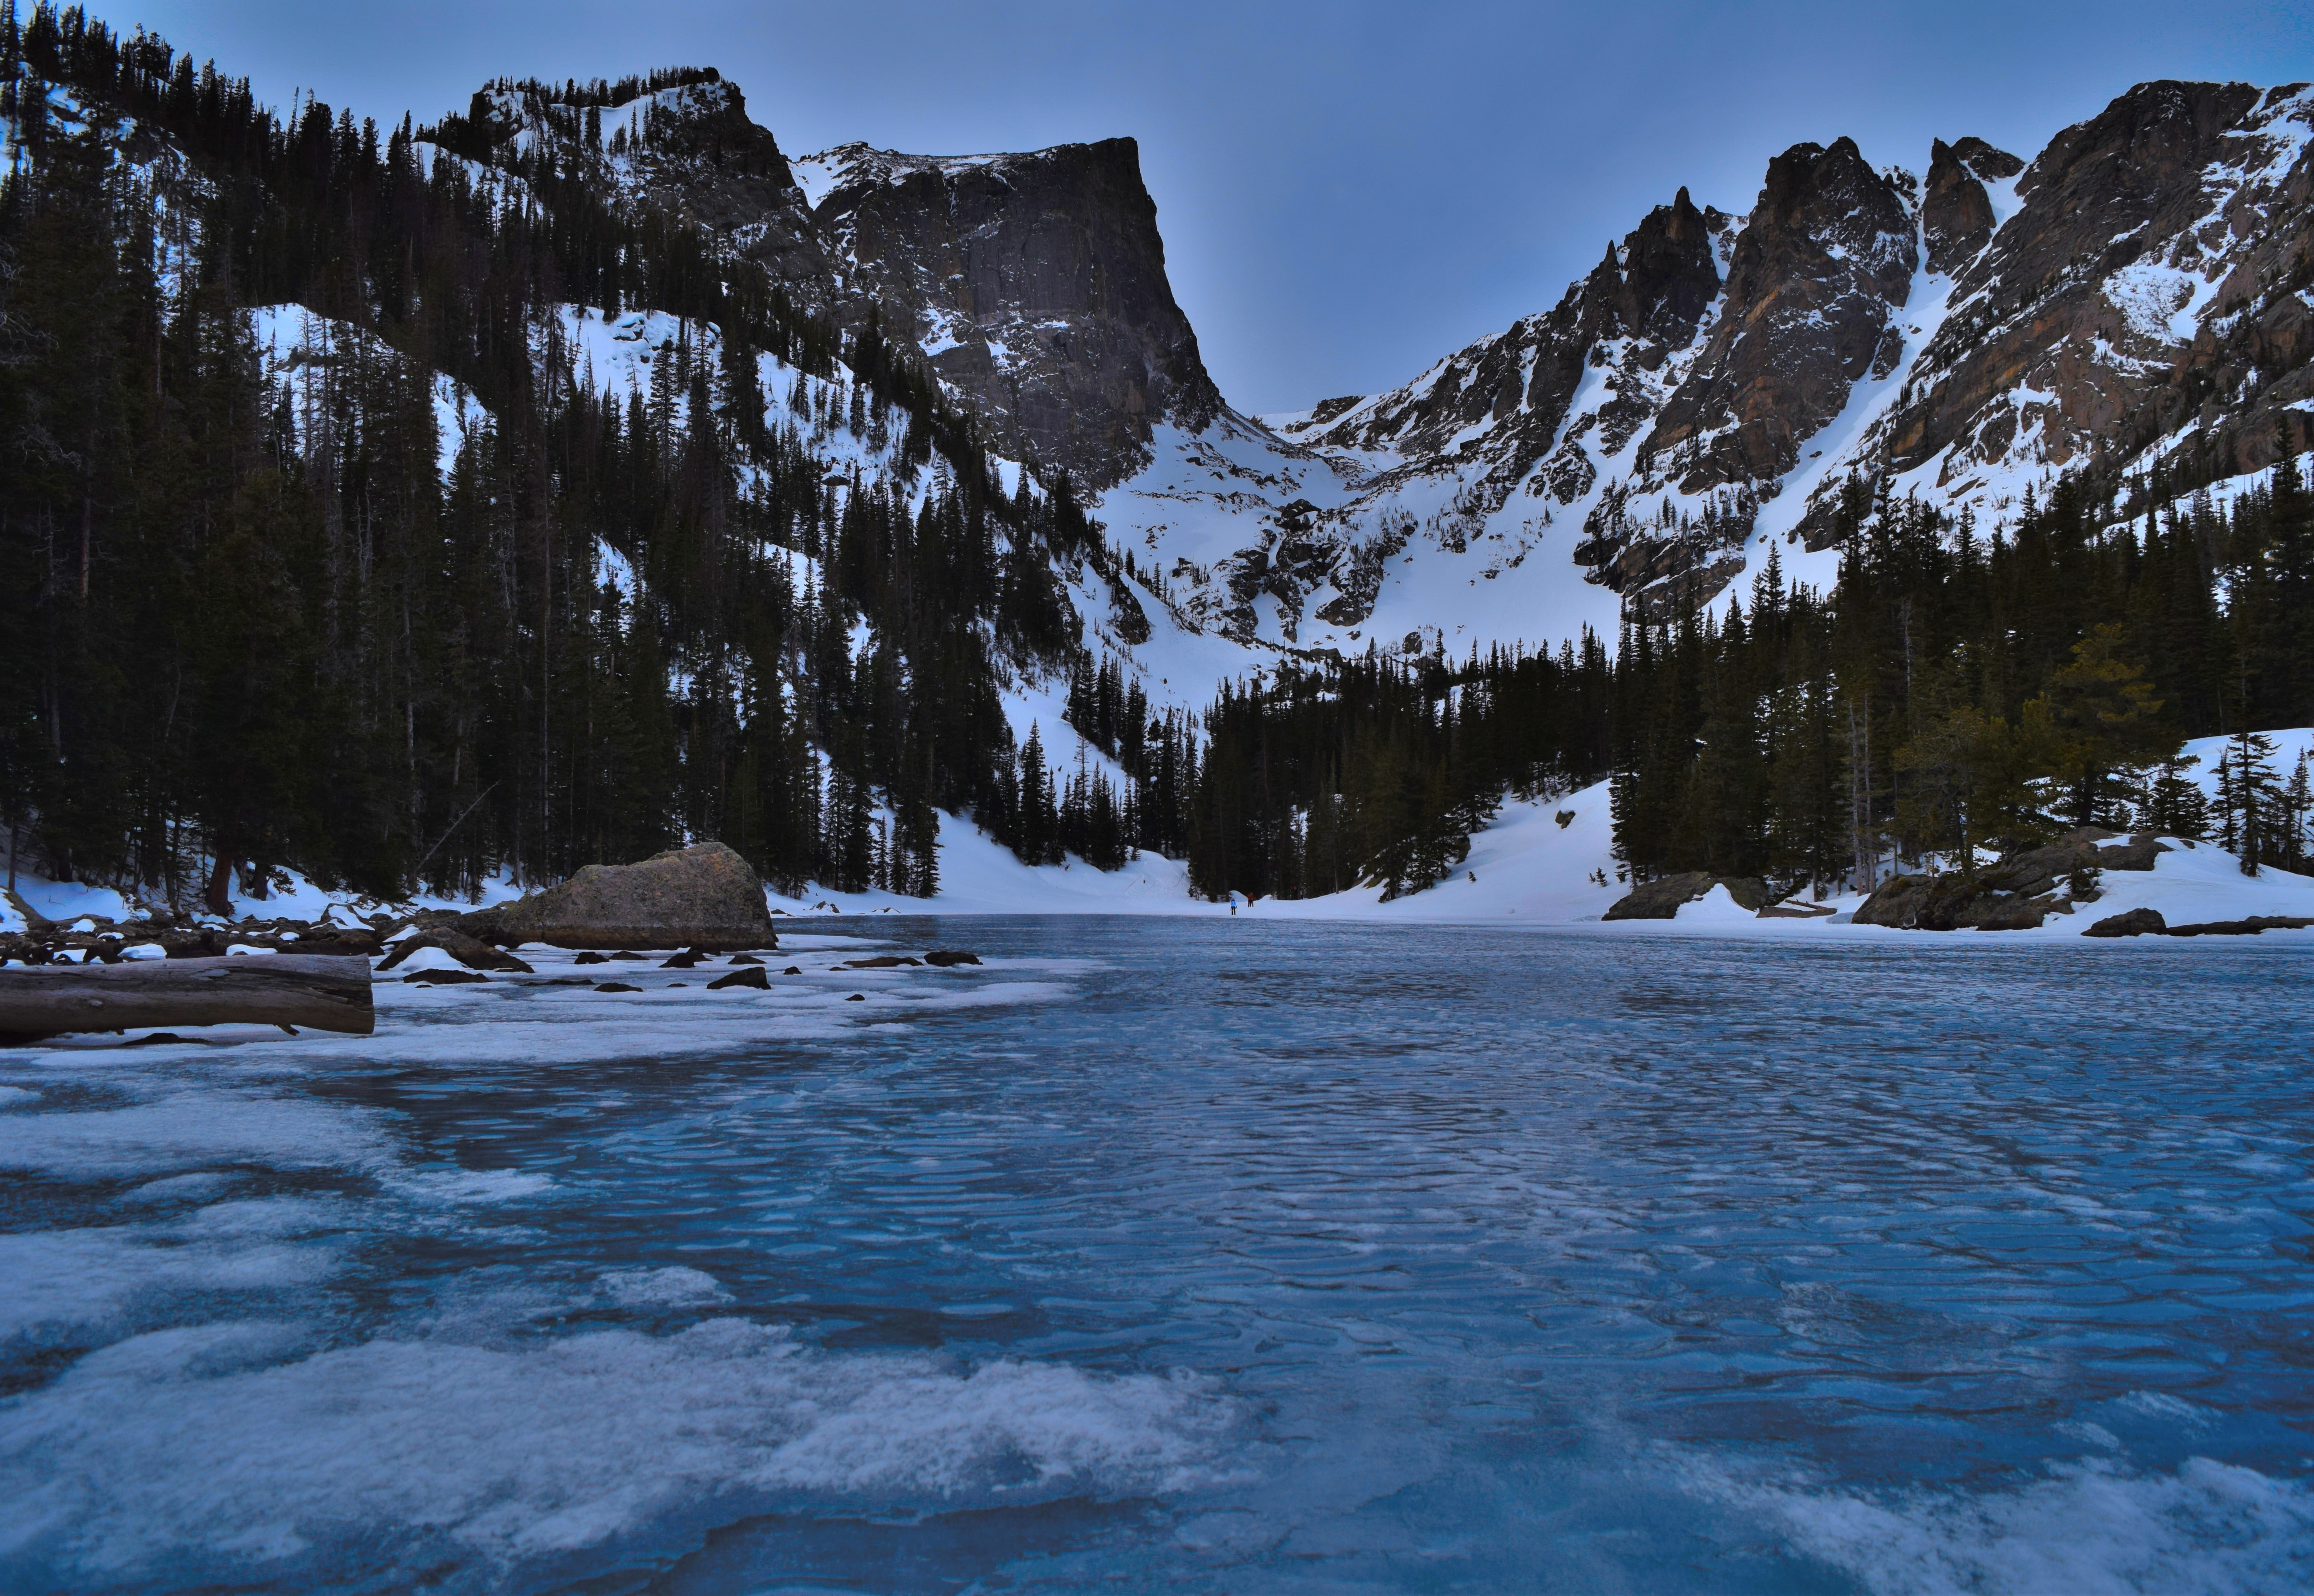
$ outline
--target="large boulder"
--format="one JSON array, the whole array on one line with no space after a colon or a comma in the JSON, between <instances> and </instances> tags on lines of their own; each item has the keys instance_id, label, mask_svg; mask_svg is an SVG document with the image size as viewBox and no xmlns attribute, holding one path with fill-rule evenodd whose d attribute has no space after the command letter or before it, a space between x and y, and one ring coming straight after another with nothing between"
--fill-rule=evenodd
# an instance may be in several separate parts
<instances>
[{"instance_id":1,"label":"large boulder","mask_svg":"<svg viewBox=\"0 0 2314 1596\"><path fill-rule=\"evenodd\" d=\"M2096 851L2096 866L2101 869L2129 871L2153 871L2156 856L2172 851L2151 833L2141 833L2118 845L2099 847Z\"/></svg>"},{"instance_id":2,"label":"large boulder","mask_svg":"<svg viewBox=\"0 0 2314 1596\"><path fill-rule=\"evenodd\" d=\"M2101 919L2088 928L2082 934L2087 937L2106 939L2126 938L2150 934L2164 934L2168 929L2164 917L2156 910L2142 907Z\"/></svg>"},{"instance_id":3,"label":"large boulder","mask_svg":"<svg viewBox=\"0 0 2314 1596\"><path fill-rule=\"evenodd\" d=\"M1765 908L1771 900L1764 886L1758 878L1715 877L1707 872L1683 872L1641 883L1610 908L1602 918L1608 921L1675 918L1680 908L1708 895L1715 886L1724 886L1739 906L1757 912Z\"/></svg>"},{"instance_id":4,"label":"large boulder","mask_svg":"<svg viewBox=\"0 0 2314 1596\"><path fill-rule=\"evenodd\" d=\"M467 930L499 942L536 941L567 948L614 950L678 947L712 952L774 948L777 940L760 878L737 851L720 842L707 842L626 866L586 866L568 881L511 904L476 912L465 917Z\"/></svg>"}]
</instances>

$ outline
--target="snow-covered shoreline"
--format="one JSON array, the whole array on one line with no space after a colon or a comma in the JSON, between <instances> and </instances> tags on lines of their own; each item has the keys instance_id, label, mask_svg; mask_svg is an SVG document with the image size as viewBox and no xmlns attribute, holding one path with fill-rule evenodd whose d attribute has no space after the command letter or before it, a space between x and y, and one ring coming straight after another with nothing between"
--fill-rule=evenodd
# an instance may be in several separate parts
<instances>
[{"instance_id":1,"label":"snow-covered shoreline","mask_svg":"<svg viewBox=\"0 0 2314 1596\"><path fill-rule=\"evenodd\" d=\"M1827 916L1764 919L1736 904L1722 887L1682 908L1674 919L1603 921L1604 913L1630 889L1614 878L1606 789L1603 783L1556 801L1506 803L1490 827L1472 836L1470 857L1453 877L1426 890L1384 903L1378 887L1363 887L1313 899L1211 903L1188 896L1185 865L1150 855L1108 877L1085 866L1026 868L985 836L957 837L953 821L942 832L943 891L931 901L883 894L817 894L772 900L782 916L1083 914L1191 916L1269 921L1357 921L1418 926L1519 926L1620 936L1702 935L1807 941L2038 943L2077 939L2100 920L2134 909L2154 909L2172 926L2265 916L2314 917L2314 878L2267 867L2256 877L2243 876L2237 855L2209 843L2168 838L2151 871L2106 871L2099 898L2069 914L2053 913L2037 930L1931 932L1852 923L1861 893L1826 899ZM2312 930L2266 934L2314 940Z\"/></svg>"},{"instance_id":2,"label":"snow-covered shoreline","mask_svg":"<svg viewBox=\"0 0 2314 1596\"><path fill-rule=\"evenodd\" d=\"M1803 940L2043 942L2077 939L2100 920L2134 909L2155 910L2172 926L2263 917L2314 917L2314 877L2266 867L2256 877L2243 875L2237 855L2209 842L2167 838L2151 871L2106 870L2097 901L2050 916L2038 930L1932 932L1851 923L1862 893L1824 899L1829 916L1761 919L1718 888L1666 920L1603 921L1603 916L1630 888L1617 878L1607 783L1602 782L1557 799L1506 801L1490 824L1471 837L1469 856L1450 877L1425 890L1383 903L1379 886L1364 886L1312 899L1212 903L1191 895L1186 862L1150 853L1108 873L1084 864L1025 866L1002 844L957 816L940 816L940 894L927 900L882 892L767 894L773 914L782 920L899 915L1115 915L1443 925L1506 925L1583 930L1611 936L1702 935ZM123 921L133 909L116 890L23 877L17 891L33 912L66 926L84 915ZM266 899L235 898L241 916L320 921L344 900L301 880ZM2271 732L2283 769L2314 747L2314 727ZM2202 762L2190 775L2207 789L2213 784L2219 737L2186 745ZM0 895L0 933L23 930L22 916ZM482 898L493 903L519 895L513 882L493 881ZM395 908L473 906L428 897ZM2314 939L2314 931L2275 930L2263 935ZM2195 938L2196 944L2248 939Z\"/></svg>"},{"instance_id":3,"label":"snow-covered shoreline","mask_svg":"<svg viewBox=\"0 0 2314 1596\"><path fill-rule=\"evenodd\" d=\"M771 900L779 914L1124 914L1450 925L1517 925L1586 930L1611 936L1703 935L1805 940L2041 942L2077 939L2101 919L2139 908L2156 910L2171 926L2259 917L2314 917L2314 878L2267 867L2255 878L2242 874L2238 856L2209 842L2167 838L2151 872L2106 870L2098 899L2069 913L2052 913L2038 930L1935 932L1855 924L1850 919L1867 895L1857 892L1824 900L1824 917L1762 919L1734 904L1723 887L1683 907L1674 920L1603 921L1603 913L1630 890L1617 879L1607 783L1602 782L1557 799L1506 801L1490 825L1471 836L1469 857L1452 877L1423 891L1382 903L1380 887L1359 887L1316 898L1214 904L1189 896L1186 864L1149 854L1107 877L1083 865L1029 868L967 823L943 816L941 841L941 893L931 901L888 895L820 893ZM2314 727L2272 731L2276 766L2285 772L2314 745ZM2190 741L2183 752L2200 760L2189 776L2212 798L2221 737ZM2314 939L2314 931L2270 931L2263 935Z\"/></svg>"}]
</instances>

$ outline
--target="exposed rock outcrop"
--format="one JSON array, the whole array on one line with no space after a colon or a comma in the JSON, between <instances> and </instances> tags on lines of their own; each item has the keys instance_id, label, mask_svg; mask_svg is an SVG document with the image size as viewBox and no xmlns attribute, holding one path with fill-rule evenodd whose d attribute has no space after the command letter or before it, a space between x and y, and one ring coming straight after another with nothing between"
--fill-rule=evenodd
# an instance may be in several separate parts
<instances>
[{"instance_id":1,"label":"exposed rock outcrop","mask_svg":"<svg viewBox=\"0 0 2314 1596\"><path fill-rule=\"evenodd\" d=\"M467 930L500 942L537 941L565 948L623 949L681 947L717 952L777 946L762 881L737 851L718 842L661 853L640 863L623 866L588 865L565 882L511 904L474 912L465 917Z\"/></svg>"},{"instance_id":2,"label":"exposed rock outcrop","mask_svg":"<svg viewBox=\"0 0 2314 1596\"><path fill-rule=\"evenodd\" d=\"M1955 146L1933 140L1921 215L1928 269L1947 277L1974 260L1992 236L1997 218L1983 178L2007 179L2023 170L2023 162L1976 138L1964 138Z\"/></svg>"},{"instance_id":3,"label":"exposed rock outcrop","mask_svg":"<svg viewBox=\"0 0 2314 1596\"><path fill-rule=\"evenodd\" d=\"M1949 871L1936 875L1898 875L1881 884L1854 914L1856 923L1930 930L2035 929L2052 910L2070 911L2072 903L2094 901L2096 873L2106 870L2152 870L2156 855L2168 849L2150 834L2106 846L2118 833L2096 828L2080 828L2045 845L2016 853L1994 865L1971 872Z\"/></svg>"},{"instance_id":4,"label":"exposed rock outcrop","mask_svg":"<svg viewBox=\"0 0 2314 1596\"><path fill-rule=\"evenodd\" d=\"M1605 912L1603 920L1674 919L1680 908L1709 894L1714 887L1725 886L1737 905L1756 913L1766 908L1771 900L1764 884L1756 878L1715 877L1707 872L1685 872L1642 883Z\"/></svg>"}]
</instances>

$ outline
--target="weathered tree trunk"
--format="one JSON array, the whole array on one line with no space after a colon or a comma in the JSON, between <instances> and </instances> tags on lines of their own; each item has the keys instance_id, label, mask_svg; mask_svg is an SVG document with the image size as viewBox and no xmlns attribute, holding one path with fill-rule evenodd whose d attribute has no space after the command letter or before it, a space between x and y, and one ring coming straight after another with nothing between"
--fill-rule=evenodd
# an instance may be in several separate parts
<instances>
[{"instance_id":1,"label":"weathered tree trunk","mask_svg":"<svg viewBox=\"0 0 2314 1596\"><path fill-rule=\"evenodd\" d=\"M222 917L232 918L234 913L230 895L233 868L233 858L221 841L216 843L216 855L206 889L205 903L210 912Z\"/></svg>"},{"instance_id":2,"label":"weathered tree trunk","mask_svg":"<svg viewBox=\"0 0 2314 1596\"><path fill-rule=\"evenodd\" d=\"M112 965L47 966L0 970L0 1037L143 1027L254 1023L367 1035L375 1030L369 962L358 957L286 955L133 961Z\"/></svg>"}]
</instances>

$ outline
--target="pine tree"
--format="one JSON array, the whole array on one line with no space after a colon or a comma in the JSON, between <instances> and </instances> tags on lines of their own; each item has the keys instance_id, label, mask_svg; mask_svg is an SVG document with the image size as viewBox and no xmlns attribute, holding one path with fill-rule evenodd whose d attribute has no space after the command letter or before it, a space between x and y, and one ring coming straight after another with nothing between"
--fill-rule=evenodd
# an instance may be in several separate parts
<instances>
[{"instance_id":1,"label":"pine tree","mask_svg":"<svg viewBox=\"0 0 2314 1596\"><path fill-rule=\"evenodd\" d=\"M2166 760L2157 767L2148 786L2146 804L2140 818L2142 828L2165 835L2197 840L2206 837L2209 832L2209 799L2186 772L2199 763L2198 755L2183 755Z\"/></svg>"},{"instance_id":2,"label":"pine tree","mask_svg":"<svg viewBox=\"0 0 2314 1596\"><path fill-rule=\"evenodd\" d=\"M2276 862L2283 869L2301 873L2309 855L2308 823L2314 818L2314 780L2310 779L2308 754L2301 750L2287 785L2281 789L2277 798Z\"/></svg>"},{"instance_id":3,"label":"pine tree","mask_svg":"<svg viewBox=\"0 0 2314 1596\"><path fill-rule=\"evenodd\" d=\"M2174 758L2182 739L2160 713L2163 706L2139 666L2118 657L2125 642L2125 629L2116 622L2098 626L2072 648L2073 661L2050 674L2042 692L2028 707L2049 725L2051 772L2070 789L2071 823L2077 826L2097 825L2110 816L2109 787L2116 772Z\"/></svg>"},{"instance_id":4,"label":"pine tree","mask_svg":"<svg viewBox=\"0 0 2314 1596\"><path fill-rule=\"evenodd\" d=\"M2279 781L2271 762L2275 750L2272 738L2243 728L2233 736L2221 756L2216 775L2216 805L2221 817L2220 843L2239 854L2243 874L2254 876L2279 852L2277 802Z\"/></svg>"},{"instance_id":5,"label":"pine tree","mask_svg":"<svg viewBox=\"0 0 2314 1596\"><path fill-rule=\"evenodd\" d=\"M1050 777L1047 769L1038 724L1032 722L1030 733L1020 752L1018 786L1019 797L1013 850L1021 861L1031 864L1062 863L1062 843Z\"/></svg>"}]
</instances>

